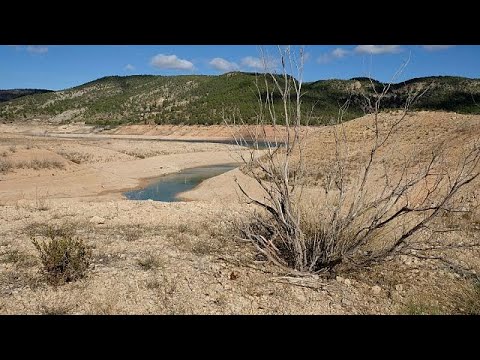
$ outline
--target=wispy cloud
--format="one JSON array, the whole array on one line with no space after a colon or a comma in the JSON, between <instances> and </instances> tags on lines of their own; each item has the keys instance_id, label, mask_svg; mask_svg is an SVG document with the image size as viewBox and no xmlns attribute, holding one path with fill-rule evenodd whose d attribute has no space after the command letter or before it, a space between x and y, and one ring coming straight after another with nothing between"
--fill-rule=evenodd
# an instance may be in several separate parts
<instances>
[{"instance_id":1,"label":"wispy cloud","mask_svg":"<svg viewBox=\"0 0 480 360\"><path fill-rule=\"evenodd\" d=\"M321 54L317 59L317 62L321 64L325 64L337 59L343 58L350 54L351 52L345 49L341 48L335 48L335 49L328 53Z\"/></svg>"},{"instance_id":2,"label":"wispy cloud","mask_svg":"<svg viewBox=\"0 0 480 360\"><path fill-rule=\"evenodd\" d=\"M374 55L383 54L392 54L401 52L403 50L400 45L359 45L353 50L357 53L362 54L370 54Z\"/></svg>"},{"instance_id":3,"label":"wispy cloud","mask_svg":"<svg viewBox=\"0 0 480 360\"><path fill-rule=\"evenodd\" d=\"M15 50L20 51L24 51L24 50L31 54L44 54L48 52L48 46L40 45L26 45L28 46L22 45L7 45L10 47L15 48Z\"/></svg>"},{"instance_id":4,"label":"wispy cloud","mask_svg":"<svg viewBox=\"0 0 480 360\"><path fill-rule=\"evenodd\" d=\"M275 70L279 62L272 58L268 58L264 60L261 59L256 57L248 56L244 57L241 61L241 65L255 70L265 71L263 70L271 71Z\"/></svg>"},{"instance_id":5,"label":"wispy cloud","mask_svg":"<svg viewBox=\"0 0 480 360\"><path fill-rule=\"evenodd\" d=\"M132 64L127 64L124 68L125 71L133 71L135 70L135 66L131 65Z\"/></svg>"},{"instance_id":6,"label":"wispy cloud","mask_svg":"<svg viewBox=\"0 0 480 360\"><path fill-rule=\"evenodd\" d=\"M332 51L332 55L336 58L342 58L349 54L349 51L345 49L341 48L337 48Z\"/></svg>"},{"instance_id":7,"label":"wispy cloud","mask_svg":"<svg viewBox=\"0 0 480 360\"><path fill-rule=\"evenodd\" d=\"M152 58L150 64L155 67L161 69L185 70L194 70L194 64L187 60L178 58L176 55L170 55L158 54Z\"/></svg>"},{"instance_id":8,"label":"wispy cloud","mask_svg":"<svg viewBox=\"0 0 480 360\"><path fill-rule=\"evenodd\" d=\"M47 46L35 45L30 45L26 47L26 51L33 54L44 54L48 52L48 48Z\"/></svg>"},{"instance_id":9,"label":"wispy cloud","mask_svg":"<svg viewBox=\"0 0 480 360\"><path fill-rule=\"evenodd\" d=\"M455 45L422 45L423 48L428 51L436 51L445 50L454 46Z\"/></svg>"},{"instance_id":10,"label":"wispy cloud","mask_svg":"<svg viewBox=\"0 0 480 360\"><path fill-rule=\"evenodd\" d=\"M209 63L212 67L218 71L225 72L234 71L239 69L239 65L234 62L229 62L229 61L222 58L216 58L212 59Z\"/></svg>"},{"instance_id":11,"label":"wispy cloud","mask_svg":"<svg viewBox=\"0 0 480 360\"><path fill-rule=\"evenodd\" d=\"M249 56L245 57L241 60L242 67L243 66L259 70L263 70L264 69L264 65L262 60L260 58Z\"/></svg>"}]
</instances>

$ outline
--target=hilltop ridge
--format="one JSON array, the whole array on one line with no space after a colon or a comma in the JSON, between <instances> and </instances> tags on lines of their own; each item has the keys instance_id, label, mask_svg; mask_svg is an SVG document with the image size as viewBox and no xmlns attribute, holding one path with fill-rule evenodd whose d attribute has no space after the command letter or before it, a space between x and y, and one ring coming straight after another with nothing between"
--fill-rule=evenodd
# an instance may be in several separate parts
<instances>
[{"instance_id":1,"label":"hilltop ridge","mask_svg":"<svg viewBox=\"0 0 480 360\"><path fill-rule=\"evenodd\" d=\"M6 122L36 120L58 123L83 122L94 124L108 124L115 125L127 123L162 124L218 124L223 122L224 117L233 111L241 115L244 121L251 123L256 115L258 91L265 92L263 79L256 84L256 74L235 71L220 75L182 75L172 76L152 75L106 76L75 87L59 91L32 90L32 94L11 99L0 103L0 121ZM476 114L480 113L480 79L473 79L450 76L435 76L411 79L391 86L390 92L383 102L385 109L396 109L402 106L409 94L429 87L429 91L414 105L413 110L437 110ZM378 81L364 77L356 77L348 80L330 79L304 83L302 102L303 109L313 115L310 124L314 125L327 123L337 116L339 107L350 98L350 106L345 121L363 115L365 97L373 98L375 94L372 83L376 91L381 91L384 84ZM274 97L278 104L278 94Z\"/></svg>"}]
</instances>

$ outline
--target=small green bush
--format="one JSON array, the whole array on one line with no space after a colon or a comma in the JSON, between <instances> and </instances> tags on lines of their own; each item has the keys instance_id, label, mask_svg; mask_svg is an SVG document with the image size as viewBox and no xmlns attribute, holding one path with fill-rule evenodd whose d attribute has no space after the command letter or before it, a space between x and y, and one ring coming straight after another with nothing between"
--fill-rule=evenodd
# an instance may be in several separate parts
<instances>
[{"instance_id":1,"label":"small green bush","mask_svg":"<svg viewBox=\"0 0 480 360\"><path fill-rule=\"evenodd\" d=\"M73 236L55 236L55 233L51 233L49 238L45 241L41 242L34 238L32 240L33 244L39 253L40 259L42 263L44 272L49 282L54 285L60 285L64 283L74 281L82 278L85 276L91 261L92 255L91 251L85 244L82 239L71 237Z\"/></svg>"}]
</instances>

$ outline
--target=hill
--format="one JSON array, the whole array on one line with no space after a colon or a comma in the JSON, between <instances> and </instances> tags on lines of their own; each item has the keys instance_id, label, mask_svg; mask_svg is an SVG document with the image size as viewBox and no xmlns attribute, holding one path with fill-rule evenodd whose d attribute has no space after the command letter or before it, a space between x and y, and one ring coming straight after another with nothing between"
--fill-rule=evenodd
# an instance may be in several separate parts
<instances>
[{"instance_id":1,"label":"hill","mask_svg":"<svg viewBox=\"0 0 480 360\"><path fill-rule=\"evenodd\" d=\"M38 89L12 89L8 90L0 90L0 102L4 102L7 101L24 96L41 93L52 92L52 90Z\"/></svg>"},{"instance_id":2,"label":"hill","mask_svg":"<svg viewBox=\"0 0 480 360\"><path fill-rule=\"evenodd\" d=\"M259 89L255 84L256 78L254 73L232 72L217 76L201 75L159 76L150 75L120 76L109 76L72 88L60 91L39 93L14 99L0 104L0 121L15 121L37 119L61 123L81 121L92 124L110 124L115 125L125 123L169 124L207 124L222 123L224 115L234 111L242 116L245 121L252 122L256 115L257 93L265 91L263 80L259 82ZM456 77L445 77L441 76L412 79L392 86L383 103L387 109L395 109L401 107L408 96L414 91L418 91L429 86L429 90L413 108L419 110L443 110L464 113L480 113L480 108L475 101L480 102L480 80ZM372 99L376 97L371 84L380 92L384 84L367 78L354 78L349 80L321 80L304 84L304 93L302 98L304 110L312 114L311 124L324 124L336 117L340 106L348 99L352 100L345 120L353 119L364 114L365 97ZM274 100L279 107L278 93Z\"/></svg>"}]
</instances>

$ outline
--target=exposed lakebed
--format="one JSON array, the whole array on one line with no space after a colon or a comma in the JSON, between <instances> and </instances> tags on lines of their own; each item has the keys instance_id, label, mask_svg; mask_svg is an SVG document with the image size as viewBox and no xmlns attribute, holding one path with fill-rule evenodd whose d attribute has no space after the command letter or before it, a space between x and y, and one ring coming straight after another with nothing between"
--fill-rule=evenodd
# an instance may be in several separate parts
<instances>
[{"instance_id":1,"label":"exposed lakebed","mask_svg":"<svg viewBox=\"0 0 480 360\"><path fill-rule=\"evenodd\" d=\"M168 202L181 201L176 197L181 193L192 189L208 178L214 177L231 170L239 166L239 164L223 164L221 165L214 165L185 169L179 172L165 175L152 182L147 186L140 189L129 191L124 193L125 197L130 200L151 200Z\"/></svg>"}]
</instances>

